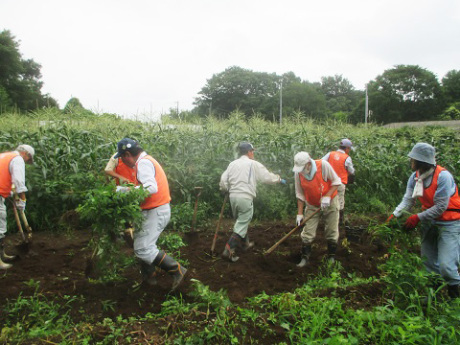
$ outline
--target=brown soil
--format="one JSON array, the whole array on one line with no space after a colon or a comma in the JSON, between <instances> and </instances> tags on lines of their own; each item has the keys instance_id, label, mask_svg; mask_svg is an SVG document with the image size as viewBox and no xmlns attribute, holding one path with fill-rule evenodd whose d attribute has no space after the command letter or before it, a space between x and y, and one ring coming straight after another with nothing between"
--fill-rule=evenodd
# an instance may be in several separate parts
<instances>
[{"instance_id":1,"label":"brown soil","mask_svg":"<svg viewBox=\"0 0 460 345\"><path fill-rule=\"evenodd\" d=\"M159 284L153 287L140 285L141 277L136 267L129 268L124 272L125 281L108 284L97 284L86 278L85 274L86 260L91 253L85 248L90 238L90 231L76 231L69 235L58 235L47 232L36 232L29 253L20 253L20 258L12 268L0 274L0 305L4 306L8 299L16 299L18 295L31 296L35 288L25 283L32 280L40 283L39 291L50 299L56 296L83 296L73 311L75 321L90 317L94 320L100 320L105 317L143 315L148 312L158 312L168 293L172 279L166 274L159 274ZM301 245L299 233L294 234L269 255L262 254L292 228L291 224L272 223L251 226L249 234L256 245L254 249L246 253L241 253L239 262L230 263L219 258L211 256L210 249L214 233L212 229L184 235L187 246L180 249L181 257L189 261L187 280L179 288L176 294L181 293L186 301L190 297L186 294L191 290L190 277L199 280L215 291L225 288L231 301L239 304L244 303L246 298L263 292L270 294L293 290L319 274L327 249L321 225L318 229L318 235L313 247L311 262L305 269L297 269L296 264L300 259L300 249ZM385 253L385 249L370 242L367 236L363 236L358 242L349 242L349 247L339 246L336 258L340 261L344 269L344 274L353 273L362 277L379 276L377 266ZM338 289L335 294L345 297L350 305L365 307L380 302L382 295L381 288L375 284L371 286L358 286L351 289ZM223 249L226 241L231 233L232 222L228 220L224 224L217 241L216 250L219 255ZM14 241L18 241L17 235L7 235L6 248L10 253L15 250ZM103 307L103 301L114 302L113 310ZM342 228L340 243L346 237ZM0 324L3 319L0 312ZM126 247L128 253L133 251ZM327 291L321 293L327 295Z\"/></svg>"}]
</instances>

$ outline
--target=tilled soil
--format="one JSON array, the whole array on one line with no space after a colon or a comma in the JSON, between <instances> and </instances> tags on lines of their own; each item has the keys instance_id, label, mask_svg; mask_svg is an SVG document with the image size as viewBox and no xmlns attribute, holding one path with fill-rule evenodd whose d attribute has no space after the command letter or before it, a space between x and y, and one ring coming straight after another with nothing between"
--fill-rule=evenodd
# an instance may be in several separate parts
<instances>
[{"instance_id":1,"label":"tilled soil","mask_svg":"<svg viewBox=\"0 0 460 345\"><path fill-rule=\"evenodd\" d=\"M69 235L58 235L47 232L36 232L29 253L20 253L20 259L15 262L13 268L0 272L0 305L4 306L8 300L15 299L21 294L25 296L33 295L35 288L33 282L39 282L39 292L50 299L59 296L80 296L71 314L75 320L87 319L100 320L105 317L143 315L147 312L158 312L169 291L172 280L166 273L159 273L158 285L152 287L141 283L141 278L137 267L132 267L126 270L123 275L127 279L120 282L105 284L96 283L85 276L86 259L92 254L86 247L91 236L91 231L76 231ZM265 251L292 229L292 224L274 223L253 225L249 232L251 239L256 243L254 249L240 255L240 260L235 263L224 261L219 256L212 256L210 250L214 233L213 229L183 235L187 246L180 248L181 256L189 262L188 272L185 282L173 293L182 295L186 301L192 286L190 279L197 279L215 291L225 288L231 301L238 304L244 303L246 298L263 292L270 294L294 290L321 273L322 262L327 252L327 245L320 225L309 265L303 269L296 268L296 264L300 259L301 243L299 233L294 234L269 255L264 255ZM379 276L377 267L386 251L382 246L378 246L370 241L367 235L363 235L358 241L348 242L348 246L340 245L336 257L343 266L345 274L352 273L362 277ZM380 287L375 285L339 290L335 293L346 298L350 304L362 307L370 306L380 300L382 293ZM220 254L232 230L232 220L227 220L224 224L217 241L216 252ZM7 235L6 246L7 252L12 253L17 250L14 245L18 238L16 234ZM345 230L341 228L340 243L346 238ZM125 251L132 254L132 250L126 246Z\"/></svg>"}]
</instances>

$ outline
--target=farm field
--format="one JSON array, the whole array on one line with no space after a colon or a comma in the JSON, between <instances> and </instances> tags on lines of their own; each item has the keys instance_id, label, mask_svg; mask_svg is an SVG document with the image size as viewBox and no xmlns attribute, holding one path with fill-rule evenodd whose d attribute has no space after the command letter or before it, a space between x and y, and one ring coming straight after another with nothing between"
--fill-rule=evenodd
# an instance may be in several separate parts
<instances>
[{"instance_id":1,"label":"farm field","mask_svg":"<svg viewBox=\"0 0 460 345\"><path fill-rule=\"evenodd\" d=\"M0 343L14 344L456 344L460 342L460 301L448 300L444 286L436 288L434 277L425 272L419 253L420 240L417 232L407 233L397 223L385 224L386 219L402 197L410 171L407 154L415 142L428 142L437 148L437 161L451 171L459 183L460 169L459 133L452 129L435 127L401 128L360 127L337 123L318 124L308 119L294 119L278 125L255 118L246 120L237 112L225 121L210 118L202 123L190 125L181 123L147 124L110 117L90 118L59 118L60 114L47 110L29 117L7 116L0 118L0 151L10 150L20 143L28 143L36 148L36 164L27 168L27 215L34 230L34 239L28 253L16 246L19 238L11 211L8 207L7 251L17 251L20 258L9 271L0 272ZM158 285L153 287L143 284L131 249L120 239L115 241L113 235L124 229L117 205L123 202L102 172L109 157L115 152L116 142L126 136L133 137L162 164L169 180L172 197L172 219L159 240L159 245L189 269L186 282L170 295L171 278L160 271ZM326 244L321 223L309 266L302 270L295 266L301 256L299 232L293 235L268 256L263 253L294 227L296 208L291 162L296 151L306 150L317 159L336 147L342 137L350 137L358 148L352 154L357 181L347 189L346 218L348 229L341 227L336 265L325 263ZM232 264L209 254L223 198L218 189L220 175L235 156L236 143L250 140L256 148L255 159L287 180L287 186L259 186L249 235L256 244L254 250L241 254L239 262ZM220 254L231 232L233 221L227 204L215 251ZM196 234L191 232L197 185L202 188L197 210ZM83 205L94 212L85 214Z\"/></svg>"}]
</instances>

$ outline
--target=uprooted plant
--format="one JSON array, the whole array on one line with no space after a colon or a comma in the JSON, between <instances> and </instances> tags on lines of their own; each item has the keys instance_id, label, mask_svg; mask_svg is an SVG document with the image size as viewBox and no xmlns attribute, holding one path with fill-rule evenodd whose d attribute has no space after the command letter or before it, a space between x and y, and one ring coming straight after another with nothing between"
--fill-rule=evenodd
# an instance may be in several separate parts
<instances>
[{"instance_id":1,"label":"uprooted plant","mask_svg":"<svg viewBox=\"0 0 460 345\"><path fill-rule=\"evenodd\" d=\"M149 193L142 188L131 188L129 192L123 193L117 192L113 183L88 192L85 202L78 207L77 209L83 220L89 221L92 225L93 235L89 245L92 250L92 255L87 264L86 271L87 276L91 275L94 270L99 274L99 279L104 280L118 280L120 271L128 265L131 260L124 255L120 250L122 244L121 235L128 226L133 226L136 230L141 226L143 219L141 211L140 204Z\"/></svg>"}]
</instances>

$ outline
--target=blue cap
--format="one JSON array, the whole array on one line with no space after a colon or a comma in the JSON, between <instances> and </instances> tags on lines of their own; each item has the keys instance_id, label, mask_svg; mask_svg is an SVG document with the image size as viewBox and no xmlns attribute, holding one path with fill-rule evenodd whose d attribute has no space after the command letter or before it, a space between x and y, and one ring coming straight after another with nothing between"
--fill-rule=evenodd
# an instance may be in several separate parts
<instances>
[{"instance_id":1,"label":"blue cap","mask_svg":"<svg viewBox=\"0 0 460 345\"><path fill-rule=\"evenodd\" d=\"M117 144L117 148L118 152L115 154L114 158L118 158L122 156L125 152L131 150L129 149L135 148L139 146L138 142L132 139L128 138L122 138Z\"/></svg>"},{"instance_id":2,"label":"blue cap","mask_svg":"<svg viewBox=\"0 0 460 345\"><path fill-rule=\"evenodd\" d=\"M238 147L240 154L244 155L251 151L254 151L254 148L252 144L248 142L241 142Z\"/></svg>"}]
</instances>

